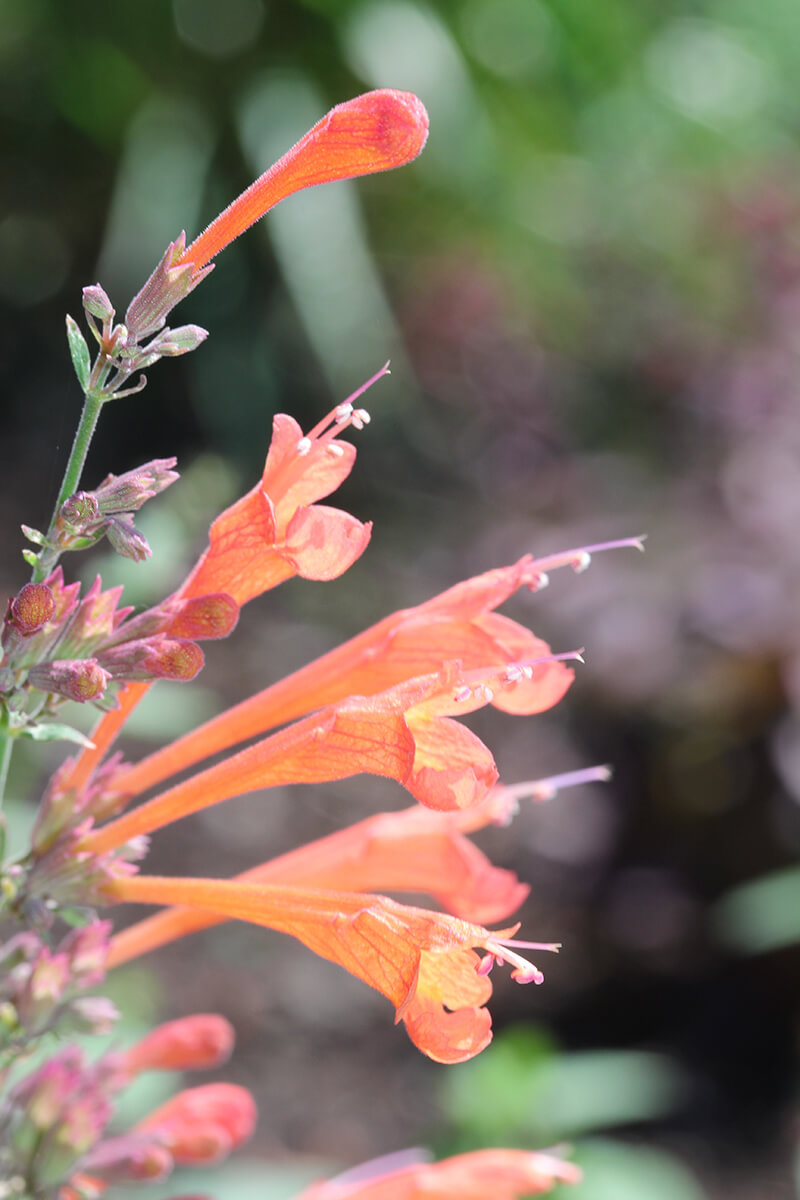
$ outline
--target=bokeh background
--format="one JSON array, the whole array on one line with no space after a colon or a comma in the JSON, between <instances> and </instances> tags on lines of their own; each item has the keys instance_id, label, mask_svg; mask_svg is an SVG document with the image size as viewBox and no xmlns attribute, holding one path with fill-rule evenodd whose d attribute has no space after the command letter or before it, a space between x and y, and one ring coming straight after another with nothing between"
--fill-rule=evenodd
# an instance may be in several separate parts
<instances>
[{"instance_id":1,"label":"bokeh background","mask_svg":"<svg viewBox=\"0 0 800 1200\"><path fill-rule=\"evenodd\" d=\"M336 584L289 583L251 605L231 642L211 648L201 686L152 696L126 743L131 753L245 695L393 609L517 556L647 531L649 552L607 554L581 576L558 572L548 590L509 607L559 649L587 646L587 664L557 711L525 722L483 714L476 721L508 782L607 760L616 777L525 810L513 827L483 839L495 858L534 883L525 929L566 945L538 990L497 985L494 1045L475 1062L447 1070L423 1059L391 1025L386 1002L285 938L227 926L170 948L115 981L130 1024L202 1008L225 1012L239 1028L238 1055L225 1073L257 1092L262 1122L246 1157L193 1183L223 1200L286 1197L302 1179L410 1144L443 1152L496 1142L538 1146L570 1139L589 1173L575 1200L770 1200L793 1195L800 904L800 388L800 8L791 0L297 0L140 0L133 6L65 0L0 0L0 373L3 403L1 595L24 581L17 525L46 523L79 409L63 337L63 311L79 316L81 285L100 279L121 310L180 228L192 235L334 103L375 85L413 89L429 106L432 137L412 168L292 198L228 250L180 315L213 331L197 355L157 366L145 392L104 412L86 480L177 452L185 478L141 519L156 555L146 567L113 560L77 565L149 602L180 578L213 514L259 474L274 410L311 423L390 357L394 374L375 388L357 467L338 500L376 528L368 554ZM371 780L235 800L155 840L154 868L223 875L383 807L403 806L400 790ZM16 822L38 785L31 762L15 763Z\"/></svg>"}]
</instances>

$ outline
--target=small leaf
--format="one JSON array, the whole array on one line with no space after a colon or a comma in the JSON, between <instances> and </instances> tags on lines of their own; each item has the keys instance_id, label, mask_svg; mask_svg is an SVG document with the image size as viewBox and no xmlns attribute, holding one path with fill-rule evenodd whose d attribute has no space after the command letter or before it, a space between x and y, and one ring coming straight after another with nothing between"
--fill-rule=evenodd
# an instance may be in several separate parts
<instances>
[{"instance_id":1,"label":"small leaf","mask_svg":"<svg viewBox=\"0 0 800 1200\"><path fill-rule=\"evenodd\" d=\"M38 556L35 551L29 549L25 549L21 551L22 556L26 563L32 567L36 566L38 562Z\"/></svg>"},{"instance_id":2,"label":"small leaf","mask_svg":"<svg viewBox=\"0 0 800 1200\"><path fill-rule=\"evenodd\" d=\"M85 393L88 389L91 367L91 361L88 346L76 322L71 316L67 315L66 320L67 336L72 363L82 389Z\"/></svg>"},{"instance_id":3,"label":"small leaf","mask_svg":"<svg viewBox=\"0 0 800 1200\"><path fill-rule=\"evenodd\" d=\"M49 741L66 740L77 744L86 749L94 749L94 744L80 731L68 725L55 723L51 724L28 725L22 728L17 732L16 736L37 741Z\"/></svg>"},{"instance_id":4,"label":"small leaf","mask_svg":"<svg viewBox=\"0 0 800 1200\"><path fill-rule=\"evenodd\" d=\"M45 535L38 530L24 524L21 524L20 528L27 540L38 546L44 546L47 544Z\"/></svg>"}]
</instances>

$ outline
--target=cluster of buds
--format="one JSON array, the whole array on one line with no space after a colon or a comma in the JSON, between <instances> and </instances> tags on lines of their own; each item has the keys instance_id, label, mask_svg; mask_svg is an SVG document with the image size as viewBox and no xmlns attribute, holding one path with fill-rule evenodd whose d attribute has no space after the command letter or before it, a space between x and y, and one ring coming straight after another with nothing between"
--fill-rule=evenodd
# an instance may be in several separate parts
<instances>
[{"instance_id":1,"label":"cluster of buds","mask_svg":"<svg viewBox=\"0 0 800 1200\"><path fill-rule=\"evenodd\" d=\"M174 598L135 616L131 608L118 608L122 588L103 590L99 576L82 598L79 583L65 585L61 568L57 568L43 583L27 583L9 603L1 635L0 696L6 695L11 707L23 713L30 689L48 696L51 704L59 698L104 705L113 704L113 693L106 695L111 684L129 681L150 681L161 678L183 681L193 679L203 665L203 654L196 641L227 636L238 620L238 604L225 592L190 598Z\"/></svg>"},{"instance_id":2,"label":"cluster of buds","mask_svg":"<svg viewBox=\"0 0 800 1200\"><path fill-rule=\"evenodd\" d=\"M0 1108L0 1167L5 1185L4 1196L45 1200L70 1200L101 1195L112 1183L165 1179L177 1165L208 1165L219 1161L251 1135L257 1114L250 1092L233 1084L217 1083L184 1090L144 1118L125 1134L108 1134L118 1096L141 1072L153 1070L189 1070L214 1068L228 1059L233 1045L233 1032L227 1020L213 1014L201 1014L161 1025L127 1051L113 1051L90 1063L79 1048L70 1045L14 1084Z\"/></svg>"},{"instance_id":3,"label":"cluster of buds","mask_svg":"<svg viewBox=\"0 0 800 1200\"><path fill-rule=\"evenodd\" d=\"M117 553L134 561L142 561L152 554L146 539L133 525L133 515L147 501L166 489L180 477L175 470L176 459L152 460L139 468L119 476L110 475L93 491L79 491L69 497L60 507L46 541L48 548L58 552L91 548L105 535ZM45 544L44 536L24 526L25 535L37 544Z\"/></svg>"},{"instance_id":4,"label":"cluster of buds","mask_svg":"<svg viewBox=\"0 0 800 1200\"><path fill-rule=\"evenodd\" d=\"M67 337L76 374L83 390L104 401L134 394L145 386L146 378L141 373L137 383L127 388L122 387L133 375L144 371L164 357L176 357L195 350L208 336L207 330L195 325L187 325L174 329L164 328L166 312L155 321L139 319L136 301L132 303L126 315L126 323L115 324L115 309L103 288L97 283L83 289L83 306L89 327L98 345L98 352L93 366L88 346L72 316L67 318ZM185 287L174 290L174 304L190 291L200 279L187 280ZM157 334L145 345L142 340L152 334Z\"/></svg>"},{"instance_id":5,"label":"cluster of buds","mask_svg":"<svg viewBox=\"0 0 800 1200\"><path fill-rule=\"evenodd\" d=\"M27 1049L32 1041L50 1033L62 1036L73 1033L103 1034L109 1032L118 1014L111 1002L101 997L85 997L77 994L97 985L104 979L111 927L111 922L95 921L81 929L72 930L53 951L35 933L28 931L16 935L0 946L0 1065L10 1062L20 1050Z\"/></svg>"}]
</instances>

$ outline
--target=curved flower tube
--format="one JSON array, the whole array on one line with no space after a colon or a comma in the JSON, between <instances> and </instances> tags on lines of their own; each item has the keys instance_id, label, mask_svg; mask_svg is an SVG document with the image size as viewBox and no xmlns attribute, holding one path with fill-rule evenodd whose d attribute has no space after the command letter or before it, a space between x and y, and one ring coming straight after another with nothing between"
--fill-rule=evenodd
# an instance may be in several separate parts
<instances>
[{"instance_id":1,"label":"curved flower tube","mask_svg":"<svg viewBox=\"0 0 800 1200\"><path fill-rule=\"evenodd\" d=\"M470 1152L434 1163L416 1162L382 1169L382 1163L366 1164L337 1178L315 1184L300 1194L295 1200L448 1200L453 1197L463 1200L520 1200L524 1197L547 1193L560 1183L579 1183L583 1175L579 1168L552 1154L521 1150L497 1148Z\"/></svg>"},{"instance_id":2,"label":"curved flower tube","mask_svg":"<svg viewBox=\"0 0 800 1200\"><path fill-rule=\"evenodd\" d=\"M426 1056L443 1063L463 1062L480 1052L491 1040L491 1018L485 1006L492 992L487 972L496 961L513 964L512 977L521 983L544 981L540 970L518 954L516 946L555 950L554 944L512 942L508 937L517 927L496 933L448 915L402 905L383 896L289 886L141 876L112 880L104 887L107 900L119 902L186 905L264 926L295 937L319 956L336 963L386 996L396 1008L396 1023L402 1020L412 1041ZM475 951L479 947L487 953L482 960Z\"/></svg>"},{"instance_id":3,"label":"curved flower tube","mask_svg":"<svg viewBox=\"0 0 800 1200\"><path fill-rule=\"evenodd\" d=\"M487 923L505 920L523 903L530 889L511 872L497 867L459 830L468 825L471 830L495 819L497 806L491 803L479 806L478 812L439 813L416 806L399 812L379 814L300 847L236 876L239 883L277 883L360 892L407 891L430 894L445 910L470 922ZM225 921L224 916L189 908L168 908L120 931L111 941L109 967L118 965L193 932Z\"/></svg>"}]
</instances>

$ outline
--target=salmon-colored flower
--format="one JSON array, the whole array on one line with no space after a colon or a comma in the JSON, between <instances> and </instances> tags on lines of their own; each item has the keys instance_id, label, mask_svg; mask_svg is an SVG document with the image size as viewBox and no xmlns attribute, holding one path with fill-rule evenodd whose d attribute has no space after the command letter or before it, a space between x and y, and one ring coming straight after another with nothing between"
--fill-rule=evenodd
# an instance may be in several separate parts
<instances>
[{"instance_id":1,"label":"salmon-colored flower","mask_svg":"<svg viewBox=\"0 0 800 1200\"><path fill-rule=\"evenodd\" d=\"M434 1163L422 1162L383 1167L381 1163L367 1164L334 1179L316 1184L305 1190L295 1200L452 1200L514 1200L551 1191L558 1183L579 1183L583 1174L578 1167L550 1154L521 1150L497 1148L470 1152Z\"/></svg>"},{"instance_id":2,"label":"salmon-colored flower","mask_svg":"<svg viewBox=\"0 0 800 1200\"><path fill-rule=\"evenodd\" d=\"M529 715L547 710L562 698L574 676L562 662L549 660L550 648L526 628L494 611L521 587L536 589L545 569L529 555L514 564L466 580L417 607L396 612L334 650L237 705L127 769L118 784L132 797L204 758L349 695L372 695L408 679L439 670L445 661L459 661L465 670L505 665L518 660L540 660L514 689L499 688L490 702L506 712Z\"/></svg>"},{"instance_id":3,"label":"salmon-colored flower","mask_svg":"<svg viewBox=\"0 0 800 1200\"><path fill-rule=\"evenodd\" d=\"M482 1051L491 1039L491 1017L484 1006L492 993L487 974L494 962L511 963L512 977L520 983L543 982L541 971L518 953L519 948L557 949L556 945L515 942L508 937L516 928L495 933L455 917L400 904L382 896L288 886L192 879L139 876L110 881L104 890L108 899L120 902L187 905L290 934L320 956L338 964L389 998L412 1040L422 1052L438 1062L462 1062ZM476 952L477 947L487 952L482 960Z\"/></svg>"},{"instance_id":4,"label":"salmon-colored flower","mask_svg":"<svg viewBox=\"0 0 800 1200\"><path fill-rule=\"evenodd\" d=\"M465 715L489 703L502 688L511 691L528 683L524 664L498 670L461 673L454 664L435 675L414 679L371 697L351 697L302 720L190 778L83 837L78 847L80 853L104 854L200 809L256 789L298 783L320 783L367 773L398 780L420 802L439 811L467 808L479 803L497 780L497 769L489 750L474 733L451 717ZM565 657L580 657L575 651Z\"/></svg>"},{"instance_id":5,"label":"salmon-colored flower","mask_svg":"<svg viewBox=\"0 0 800 1200\"><path fill-rule=\"evenodd\" d=\"M381 89L363 94L332 109L276 163L225 209L177 259L176 266L190 265L196 272L282 199L304 188L336 180L348 179L405 165L421 152L427 139L428 117L422 102L411 93L388 89Z\"/></svg>"},{"instance_id":6,"label":"salmon-colored flower","mask_svg":"<svg viewBox=\"0 0 800 1200\"><path fill-rule=\"evenodd\" d=\"M381 813L300 847L238 875L239 883L282 883L357 892L412 892L430 894L446 911L472 922L487 923L505 920L521 905L530 890L513 872L496 867L461 831L464 827L476 829L497 819L498 805L492 795L475 810L441 813L415 806L397 813ZM224 921L224 916L189 908L170 908L157 913L119 932L112 941L108 966L116 966L188 934Z\"/></svg>"}]
</instances>

